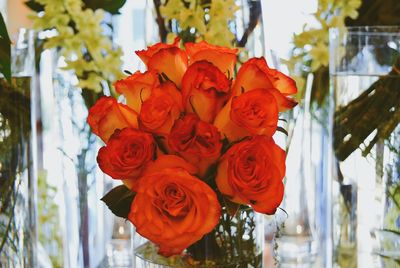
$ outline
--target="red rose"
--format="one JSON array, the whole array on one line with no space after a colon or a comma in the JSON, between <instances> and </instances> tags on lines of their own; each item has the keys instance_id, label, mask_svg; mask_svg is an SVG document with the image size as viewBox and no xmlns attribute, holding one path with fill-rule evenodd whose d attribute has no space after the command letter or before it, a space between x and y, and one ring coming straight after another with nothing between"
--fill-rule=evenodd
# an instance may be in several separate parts
<instances>
[{"instance_id":1,"label":"red rose","mask_svg":"<svg viewBox=\"0 0 400 268\"><path fill-rule=\"evenodd\" d=\"M187 162L187 161L180 157L176 155L164 154L160 154L162 155L158 155L157 159L153 161L147 163L147 164L143 172L143 176L168 168L180 168L185 170L191 174L194 175L198 173L198 171L197 167Z\"/></svg>"},{"instance_id":2,"label":"red rose","mask_svg":"<svg viewBox=\"0 0 400 268\"><path fill-rule=\"evenodd\" d=\"M264 135L270 137L274 134L277 128L278 118L278 108L276 100L269 89L253 89L253 90L246 92L239 96L234 97L221 111L216 118L214 125L231 141L236 141L244 137L254 135Z\"/></svg>"},{"instance_id":3,"label":"red rose","mask_svg":"<svg viewBox=\"0 0 400 268\"><path fill-rule=\"evenodd\" d=\"M132 204L128 218L135 226L138 233L159 246L159 253L165 256L177 255L189 246L199 240L206 234L213 230L219 220L221 208L214 191L205 183L199 179L189 174L186 170L179 168L165 169L145 176L141 178L139 188Z\"/></svg>"},{"instance_id":4,"label":"red rose","mask_svg":"<svg viewBox=\"0 0 400 268\"><path fill-rule=\"evenodd\" d=\"M218 167L216 179L217 186L221 193L231 200L232 202L251 205L255 211L268 214L274 214L283 199L284 187L282 180L285 175L285 152L270 138L263 136L256 136L233 145L223 157Z\"/></svg>"},{"instance_id":5,"label":"red rose","mask_svg":"<svg viewBox=\"0 0 400 268\"><path fill-rule=\"evenodd\" d=\"M199 168L199 175L204 176L208 168L219 159L222 146L220 134L215 126L200 120L195 114L189 114L177 120L174 125L169 136L169 145L172 150L176 152L189 162Z\"/></svg>"},{"instance_id":6,"label":"red rose","mask_svg":"<svg viewBox=\"0 0 400 268\"><path fill-rule=\"evenodd\" d=\"M130 180L129 184L132 188L136 188L135 182L141 174L146 164L152 160L155 157L156 145L151 134L146 133L142 131L130 128L126 128L122 130L116 130L109 140L106 146L102 147L99 151L97 161L101 170L110 176L115 179Z\"/></svg>"},{"instance_id":7,"label":"red rose","mask_svg":"<svg viewBox=\"0 0 400 268\"><path fill-rule=\"evenodd\" d=\"M129 127L137 128L138 125L137 120L137 113L126 105L118 103L115 98L111 97L102 97L97 101L95 105L90 108L88 118L88 123L91 128L93 133L100 137L104 142L107 142L109 138L114 132L117 129L121 129Z\"/></svg>"},{"instance_id":8,"label":"red rose","mask_svg":"<svg viewBox=\"0 0 400 268\"><path fill-rule=\"evenodd\" d=\"M165 75L179 87L181 86L181 81L184 74L187 68L188 62L186 52L180 49L179 46L180 39L176 38L174 44L168 44L158 43L154 45L147 48L147 50L136 51L136 53L146 65L149 71L155 71L160 74L164 73Z\"/></svg>"},{"instance_id":9,"label":"red rose","mask_svg":"<svg viewBox=\"0 0 400 268\"><path fill-rule=\"evenodd\" d=\"M139 117L139 125L141 129L160 135L166 136L170 131L176 119L178 119L180 115L183 110L182 103L182 98L180 93L174 84L174 83L167 81L158 87L154 89L150 96L147 100L143 102L140 112Z\"/></svg>"},{"instance_id":10,"label":"red rose","mask_svg":"<svg viewBox=\"0 0 400 268\"><path fill-rule=\"evenodd\" d=\"M232 77L234 73L234 69L236 62L237 57L238 49L233 49L225 47L212 45L204 41L197 43L191 43L189 42L185 44L185 48L190 58L190 63L192 64L198 61L206 60L210 62L216 66L227 76Z\"/></svg>"},{"instance_id":11,"label":"red rose","mask_svg":"<svg viewBox=\"0 0 400 268\"><path fill-rule=\"evenodd\" d=\"M196 113L200 118L202 120L206 122L213 122L214 118L229 98L230 94L230 87L231 81L216 67L212 64L206 61L199 61L191 65L190 65L185 74L182 81L182 89L183 103L186 109L186 111Z\"/></svg>"},{"instance_id":12,"label":"red rose","mask_svg":"<svg viewBox=\"0 0 400 268\"><path fill-rule=\"evenodd\" d=\"M164 169L169 168L180 168L185 170L191 174L195 176L198 172L198 168L189 163L181 157L174 155L162 154L158 153L158 158L153 161L147 162L140 176L146 176ZM136 186L141 183L136 179L127 180L123 180L123 183L130 189L136 188Z\"/></svg>"},{"instance_id":13,"label":"red rose","mask_svg":"<svg viewBox=\"0 0 400 268\"><path fill-rule=\"evenodd\" d=\"M298 91L297 90L294 80L280 72L269 68L264 58L252 58L242 65L237 75L233 88L234 94L239 95L242 91L246 92L256 88L265 88L269 89L271 94L273 94L277 101L280 111L284 111L292 108L298 103L286 96L294 94Z\"/></svg>"},{"instance_id":14,"label":"red rose","mask_svg":"<svg viewBox=\"0 0 400 268\"><path fill-rule=\"evenodd\" d=\"M124 79L117 81L114 85L118 93L124 95L127 101L127 105L139 114L142 102L146 100L150 95L153 88L159 86L159 81L157 73L150 71L143 73L138 71Z\"/></svg>"}]
</instances>

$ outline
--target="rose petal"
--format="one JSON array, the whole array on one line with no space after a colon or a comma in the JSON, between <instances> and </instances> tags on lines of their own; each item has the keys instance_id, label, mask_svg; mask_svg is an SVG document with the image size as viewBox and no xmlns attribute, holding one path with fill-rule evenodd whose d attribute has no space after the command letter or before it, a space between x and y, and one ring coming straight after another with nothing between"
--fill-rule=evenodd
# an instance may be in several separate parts
<instances>
[{"instance_id":1,"label":"rose petal","mask_svg":"<svg viewBox=\"0 0 400 268\"><path fill-rule=\"evenodd\" d=\"M147 47L147 49L145 50L136 51L136 53L145 64L148 65L148 63L153 56L162 49L174 48L175 47L179 48L180 37L176 37L173 44L158 43L154 45Z\"/></svg>"},{"instance_id":2,"label":"rose petal","mask_svg":"<svg viewBox=\"0 0 400 268\"><path fill-rule=\"evenodd\" d=\"M267 192L265 194L265 199L263 200L258 200L254 203L251 205L255 211L269 215L273 215L276 211L277 208L281 203L283 199L284 193L284 186L282 181L274 181L274 183L269 187Z\"/></svg>"},{"instance_id":3,"label":"rose petal","mask_svg":"<svg viewBox=\"0 0 400 268\"><path fill-rule=\"evenodd\" d=\"M144 175L148 175L155 172L162 170L166 168L182 168L186 170L191 174L196 174L198 171L197 167L187 162L187 161L180 157L175 155L160 155L156 160L148 163L143 173Z\"/></svg>"},{"instance_id":4,"label":"rose petal","mask_svg":"<svg viewBox=\"0 0 400 268\"><path fill-rule=\"evenodd\" d=\"M185 48L190 58L191 65L195 62L205 60L210 62L216 66L227 76L233 77L234 71L234 67L235 67L238 49L232 49L224 47L212 45L204 41L196 43L185 42Z\"/></svg>"},{"instance_id":5,"label":"rose petal","mask_svg":"<svg viewBox=\"0 0 400 268\"><path fill-rule=\"evenodd\" d=\"M277 102L279 109L280 112L286 111L295 107L298 103L294 100L285 96L278 90L274 88L268 88L269 93L271 93L274 97Z\"/></svg>"},{"instance_id":6,"label":"rose petal","mask_svg":"<svg viewBox=\"0 0 400 268\"><path fill-rule=\"evenodd\" d=\"M153 55L149 60L147 66L149 70L153 70L161 74L163 73L172 81L179 87L181 86L181 81L184 74L187 68L188 63L187 61L187 57L186 53L182 50L175 47L166 49L162 49Z\"/></svg>"},{"instance_id":7,"label":"rose petal","mask_svg":"<svg viewBox=\"0 0 400 268\"><path fill-rule=\"evenodd\" d=\"M155 87L159 86L159 82L157 73L153 71L148 71L144 73L138 71L126 78L118 81L114 83L117 92L125 96L128 106L132 109L139 113L141 108L141 104L149 97L152 91Z\"/></svg>"}]
</instances>

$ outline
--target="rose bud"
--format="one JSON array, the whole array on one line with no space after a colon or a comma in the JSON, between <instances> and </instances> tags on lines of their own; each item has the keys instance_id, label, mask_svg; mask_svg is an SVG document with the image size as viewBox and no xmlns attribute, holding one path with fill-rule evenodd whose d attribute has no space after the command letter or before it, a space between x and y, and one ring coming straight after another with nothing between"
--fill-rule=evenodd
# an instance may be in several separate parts
<instances>
[{"instance_id":1,"label":"rose bud","mask_svg":"<svg viewBox=\"0 0 400 268\"><path fill-rule=\"evenodd\" d=\"M141 174L146 164L154 159L156 150L156 144L151 134L146 133L142 131L130 128L126 128L122 130L116 130L109 140L106 146L100 148L97 158L97 161L101 170L108 175L115 179L125 180L123 182L133 190L136 188L136 181Z\"/></svg>"},{"instance_id":2,"label":"rose bud","mask_svg":"<svg viewBox=\"0 0 400 268\"><path fill-rule=\"evenodd\" d=\"M237 141L244 137L252 135L264 135L271 138L277 129L278 119L278 106L275 97L271 94L269 89L253 89L253 90L246 92L239 96L233 97L221 111L217 116L214 124L225 137L227 137L229 141Z\"/></svg>"},{"instance_id":3,"label":"rose bud","mask_svg":"<svg viewBox=\"0 0 400 268\"><path fill-rule=\"evenodd\" d=\"M280 72L269 68L264 58L252 58L242 65L238 73L233 86L233 94L238 95L242 92L246 92L256 88L266 88L270 90L270 93L274 95L278 103L280 112L293 108L298 103L286 96L294 94L298 91L297 90L294 80Z\"/></svg>"},{"instance_id":4,"label":"rose bud","mask_svg":"<svg viewBox=\"0 0 400 268\"><path fill-rule=\"evenodd\" d=\"M195 62L205 60L210 62L219 68L227 77L231 78L233 75L237 57L238 49L232 49L225 47L217 46L209 44L204 41L197 43L191 43L189 42L185 44L185 48L189 56L191 65Z\"/></svg>"},{"instance_id":5,"label":"rose bud","mask_svg":"<svg viewBox=\"0 0 400 268\"><path fill-rule=\"evenodd\" d=\"M181 81L184 74L187 68L188 62L187 56L185 51L180 49L179 46L180 39L176 38L173 44L168 44L158 43L154 45L147 48L147 50L136 51L136 53L146 65L149 71L155 71L160 74L164 73L165 75L179 87L181 86Z\"/></svg>"},{"instance_id":6,"label":"rose bud","mask_svg":"<svg viewBox=\"0 0 400 268\"><path fill-rule=\"evenodd\" d=\"M158 74L154 72L150 71L143 73L138 71L124 79L117 81L114 85L116 89L117 93L122 94L126 98L127 104L129 107L139 113L143 101L144 101L149 97L151 93L153 88L159 86Z\"/></svg>"},{"instance_id":7,"label":"rose bud","mask_svg":"<svg viewBox=\"0 0 400 268\"><path fill-rule=\"evenodd\" d=\"M132 203L130 212L127 219L136 226L136 232L158 245L160 254L166 257L179 254L185 249L200 239L206 234L213 230L219 221L221 210L216 194L208 185L199 179L189 174L186 170L179 168L164 169L141 178L141 182L136 195Z\"/></svg>"},{"instance_id":8,"label":"rose bud","mask_svg":"<svg viewBox=\"0 0 400 268\"><path fill-rule=\"evenodd\" d=\"M210 166L216 162L219 158L222 146L220 134L215 126L200 120L195 114L187 114L182 118L178 119L175 123L172 129L168 140L170 148L181 156L190 163L198 167L200 176L204 176Z\"/></svg>"},{"instance_id":9,"label":"rose bud","mask_svg":"<svg viewBox=\"0 0 400 268\"><path fill-rule=\"evenodd\" d=\"M218 166L216 181L217 186L221 193L233 202L241 204L249 204L255 211L271 215L275 213L283 198L284 190L284 185L282 181L285 175L285 153L272 139L265 136L255 136L234 145L226 152Z\"/></svg>"},{"instance_id":10,"label":"rose bud","mask_svg":"<svg viewBox=\"0 0 400 268\"><path fill-rule=\"evenodd\" d=\"M89 109L89 113L87 121L91 128L93 133L100 137L104 142L107 142L109 138L114 132L117 129L122 129L127 127L138 128L137 116L136 112L125 105L117 102L115 98L111 97L102 97Z\"/></svg>"},{"instance_id":11,"label":"rose bud","mask_svg":"<svg viewBox=\"0 0 400 268\"><path fill-rule=\"evenodd\" d=\"M149 98L143 102L138 119L139 121L139 127L144 130L158 135L165 136L170 133L170 131L176 119L178 119L180 115L183 111L181 95L174 83L168 81L163 83L158 87L154 89Z\"/></svg>"},{"instance_id":12,"label":"rose bud","mask_svg":"<svg viewBox=\"0 0 400 268\"><path fill-rule=\"evenodd\" d=\"M199 61L191 65L190 65L185 74L182 81L182 93L183 101L186 111L196 113L200 118L202 120L209 123L214 121L216 115L227 101L230 96L230 87L231 81L216 67L212 64L206 61Z\"/></svg>"}]
</instances>

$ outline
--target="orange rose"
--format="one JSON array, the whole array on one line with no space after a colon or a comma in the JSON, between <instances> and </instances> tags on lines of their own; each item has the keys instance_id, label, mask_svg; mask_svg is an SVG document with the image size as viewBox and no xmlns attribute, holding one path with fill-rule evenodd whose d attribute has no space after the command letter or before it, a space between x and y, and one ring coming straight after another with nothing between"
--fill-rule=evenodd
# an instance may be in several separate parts
<instances>
[{"instance_id":1,"label":"orange rose","mask_svg":"<svg viewBox=\"0 0 400 268\"><path fill-rule=\"evenodd\" d=\"M234 95L239 95L242 90L246 92L256 88L265 88L269 89L270 93L273 94L277 101L280 111L284 111L292 108L298 103L295 101L285 96L295 94L297 90L294 80L280 72L269 68L264 58L252 58L242 65L238 73L233 88Z\"/></svg>"},{"instance_id":2,"label":"orange rose","mask_svg":"<svg viewBox=\"0 0 400 268\"><path fill-rule=\"evenodd\" d=\"M255 211L268 214L274 214L283 199L284 187L282 180L285 175L285 152L270 138L263 136L256 136L233 145L223 157L218 167L216 179L217 186L221 193L235 203L248 204L252 206Z\"/></svg>"},{"instance_id":3,"label":"orange rose","mask_svg":"<svg viewBox=\"0 0 400 268\"><path fill-rule=\"evenodd\" d=\"M185 74L182 81L182 91L183 103L187 111L196 113L200 118L202 120L206 122L212 122L217 114L229 98L230 88L231 81L216 67L212 64L206 61L199 61L191 65L190 65Z\"/></svg>"},{"instance_id":4,"label":"orange rose","mask_svg":"<svg viewBox=\"0 0 400 268\"><path fill-rule=\"evenodd\" d=\"M158 158L153 161L149 161L145 166L142 171L141 176L145 176L158 171L168 168L179 168L184 169L190 173L190 174L195 175L198 173L198 168L188 162L182 158L176 155L162 154L158 154ZM136 186L138 183L137 179L129 180L123 180L123 183L130 189L136 188Z\"/></svg>"},{"instance_id":5,"label":"orange rose","mask_svg":"<svg viewBox=\"0 0 400 268\"><path fill-rule=\"evenodd\" d=\"M128 127L138 128L137 113L126 105L118 103L115 98L111 97L102 97L90 108L88 118L88 123L91 128L93 133L100 137L104 142L107 142L109 138L114 132L117 129L122 129Z\"/></svg>"},{"instance_id":6,"label":"orange rose","mask_svg":"<svg viewBox=\"0 0 400 268\"><path fill-rule=\"evenodd\" d=\"M174 125L169 136L169 147L180 155L190 163L198 167L200 176L204 176L208 168L219 159L222 146L220 134L215 126L200 120L195 114L188 114L182 118L177 120Z\"/></svg>"},{"instance_id":7,"label":"orange rose","mask_svg":"<svg viewBox=\"0 0 400 268\"><path fill-rule=\"evenodd\" d=\"M274 134L277 128L278 118L278 108L276 100L268 89L253 89L253 90L246 92L239 96L233 97L231 101L223 108L216 118L214 125L231 141L236 141L244 137L252 135L264 135L270 137Z\"/></svg>"},{"instance_id":8,"label":"orange rose","mask_svg":"<svg viewBox=\"0 0 400 268\"><path fill-rule=\"evenodd\" d=\"M190 173L190 174L194 175L198 173L198 171L197 167L187 162L187 161L180 157L176 155L164 154L158 156L156 160L147 163L147 164L143 172L143 175L147 175L168 168L179 168L184 169Z\"/></svg>"},{"instance_id":9,"label":"orange rose","mask_svg":"<svg viewBox=\"0 0 400 268\"><path fill-rule=\"evenodd\" d=\"M186 248L202 238L206 234L213 230L219 220L221 208L214 191L205 183L199 179L189 174L186 170L178 168L164 169L141 178L141 182L139 188L132 204L128 218L135 226L138 233L159 246L159 253L165 256L178 255Z\"/></svg>"},{"instance_id":10,"label":"orange rose","mask_svg":"<svg viewBox=\"0 0 400 268\"><path fill-rule=\"evenodd\" d=\"M192 64L198 61L205 60L210 62L216 66L226 75L233 76L237 57L238 49L231 49L226 47L211 45L204 41L197 43L191 43L189 42L185 44L185 48L190 58L190 63Z\"/></svg>"},{"instance_id":11,"label":"orange rose","mask_svg":"<svg viewBox=\"0 0 400 268\"><path fill-rule=\"evenodd\" d=\"M180 49L179 46L180 39L176 38L174 44L168 44L158 43L154 45L147 48L147 50L136 51L136 53L147 66L148 70L153 71L160 73L165 73L169 79L175 83L180 88L182 78L187 68L188 62L186 52Z\"/></svg>"},{"instance_id":12,"label":"orange rose","mask_svg":"<svg viewBox=\"0 0 400 268\"><path fill-rule=\"evenodd\" d=\"M143 101L145 101L150 95L153 88L159 86L159 81L157 73L150 71L143 73L138 71L124 79L117 81L114 85L116 89L117 93L124 95L126 99L128 106L132 109L139 113Z\"/></svg>"},{"instance_id":13,"label":"orange rose","mask_svg":"<svg viewBox=\"0 0 400 268\"><path fill-rule=\"evenodd\" d=\"M176 119L178 119L180 115L183 110L182 105L182 98L180 93L174 84L174 83L167 81L158 87L154 89L150 96L147 100L143 102L140 112L139 117L139 125L141 129L160 135L166 136L170 131Z\"/></svg>"},{"instance_id":14,"label":"orange rose","mask_svg":"<svg viewBox=\"0 0 400 268\"><path fill-rule=\"evenodd\" d=\"M106 146L101 148L98 153L97 161L101 170L110 176L115 179L129 180L131 188L136 188L135 182L141 174L145 165L155 157L156 145L152 135L136 129L128 128L121 130L116 130L109 140Z\"/></svg>"}]
</instances>

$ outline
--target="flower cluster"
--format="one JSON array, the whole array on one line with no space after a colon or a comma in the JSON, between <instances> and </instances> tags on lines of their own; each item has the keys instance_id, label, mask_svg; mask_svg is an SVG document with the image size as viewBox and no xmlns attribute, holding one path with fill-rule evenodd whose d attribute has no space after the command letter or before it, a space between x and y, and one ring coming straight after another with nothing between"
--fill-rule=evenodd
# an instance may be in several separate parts
<instances>
[{"instance_id":1,"label":"flower cluster","mask_svg":"<svg viewBox=\"0 0 400 268\"><path fill-rule=\"evenodd\" d=\"M64 68L68 70L73 70L79 79L78 87L91 89L97 92L102 92L101 83L103 80L113 82L121 78L121 72L122 60L121 62L122 50L119 48L114 48L112 42L104 33L102 23L104 16L104 11L100 9L94 11L88 8L84 8L84 4L82 0L36 0L36 2L44 7L44 11L31 16L34 22L34 27L39 30L56 29L56 35L47 39L44 48L57 48L61 49L61 55L65 57L67 66Z\"/></svg>"},{"instance_id":2,"label":"flower cluster","mask_svg":"<svg viewBox=\"0 0 400 268\"><path fill-rule=\"evenodd\" d=\"M196 35L197 41L206 41L215 44L225 46L231 46L235 36L228 26L230 21L234 20L234 13L238 10L238 6L236 5L234 0L224 0L200 1L192 0L188 1L176 0L168 0L160 9L161 13L167 20L175 20L180 28L184 31L192 29L196 31ZM172 39L176 36L174 33L170 33L167 39Z\"/></svg>"},{"instance_id":3,"label":"flower cluster","mask_svg":"<svg viewBox=\"0 0 400 268\"><path fill-rule=\"evenodd\" d=\"M148 71L135 73L115 83L116 91L125 97L126 104L119 103L113 97L102 97L89 111L88 121L92 130L107 144L99 150L98 163L101 169L112 178L122 180L135 194L128 217L138 232L158 245L160 253L166 256L178 254L212 230L219 221L224 201L251 206L257 212L273 214L282 201L284 188L282 180L285 174L285 153L271 138L277 129L278 113L294 107L297 103L289 97L298 91L293 80L277 70L269 68L264 58L253 58L243 64L234 80L237 50L211 45L205 42L185 44L185 50L180 48L179 38L172 44L157 44L136 53L147 66Z\"/></svg>"},{"instance_id":4,"label":"flower cluster","mask_svg":"<svg viewBox=\"0 0 400 268\"><path fill-rule=\"evenodd\" d=\"M307 73L312 72L316 72L319 68L328 66L329 58L329 28L336 27L345 27L345 19L349 17L355 19L358 15L357 9L359 8L362 2L361 0L319 0L317 10L313 15L313 16L318 25L313 27L307 24L303 28L302 32L294 35L293 41L294 47L292 57L287 63L291 72L296 73L298 68ZM305 80L302 76L295 77L301 90L305 84Z\"/></svg>"}]
</instances>

